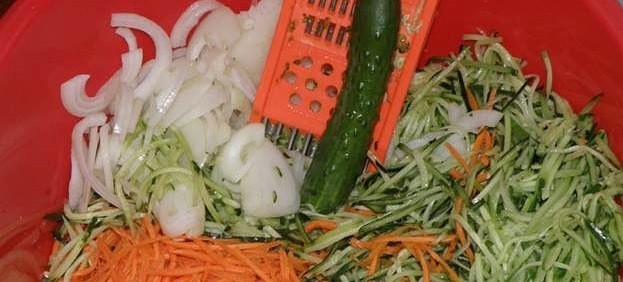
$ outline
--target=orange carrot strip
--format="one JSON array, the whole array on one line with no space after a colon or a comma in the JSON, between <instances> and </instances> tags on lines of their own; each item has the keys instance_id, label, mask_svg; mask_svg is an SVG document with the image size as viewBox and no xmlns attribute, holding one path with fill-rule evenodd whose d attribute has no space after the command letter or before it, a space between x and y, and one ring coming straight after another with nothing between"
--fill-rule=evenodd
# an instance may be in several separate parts
<instances>
[{"instance_id":1,"label":"orange carrot strip","mask_svg":"<svg viewBox=\"0 0 623 282\"><path fill-rule=\"evenodd\" d=\"M171 269L170 269L153 272L151 272L155 275L160 276L184 276L201 273L201 272L205 272L210 270L209 267L203 266L197 266L195 267Z\"/></svg>"},{"instance_id":2,"label":"orange carrot strip","mask_svg":"<svg viewBox=\"0 0 623 282\"><path fill-rule=\"evenodd\" d=\"M472 110L476 110L481 108L480 107L473 93L469 87L465 87L467 99L468 99L468 102Z\"/></svg>"},{"instance_id":3,"label":"orange carrot strip","mask_svg":"<svg viewBox=\"0 0 623 282\"><path fill-rule=\"evenodd\" d=\"M457 245L456 240L454 240L450 242L448 247L445 250L443 254L443 259L446 260L450 260L452 257Z\"/></svg>"},{"instance_id":4,"label":"orange carrot strip","mask_svg":"<svg viewBox=\"0 0 623 282\"><path fill-rule=\"evenodd\" d=\"M455 224L456 233L459 240L462 246L466 248L466 254L472 263L474 259L474 255L468 243L463 227L457 222Z\"/></svg>"},{"instance_id":5,"label":"orange carrot strip","mask_svg":"<svg viewBox=\"0 0 623 282\"><path fill-rule=\"evenodd\" d=\"M436 261L441 264L444 269L445 269L447 274L451 281L459 281L459 278L456 272L448 265L446 261L441 258L430 246L425 245L421 247L423 247L424 251L425 249L429 255Z\"/></svg>"},{"instance_id":6,"label":"orange carrot strip","mask_svg":"<svg viewBox=\"0 0 623 282\"><path fill-rule=\"evenodd\" d=\"M291 275L290 272L289 260L286 253L283 249L279 249L279 261L281 273L281 277L284 281L289 280Z\"/></svg>"},{"instance_id":7,"label":"orange carrot strip","mask_svg":"<svg viewBox=\"0 0 623 282\"><path fill-rule=\"evenodd\" d=\"M472 166L476 164L478 160L480 155L486 150L485 147L485 141L489 133L485 130L487 129L482 129L477 135L473 145L472 146L472 153L470 159L470 166Z\"/></svg>"},{"instance_id":8,"label":"orange carrot strip","mask_svg":"<svg viewBox=\"0 0 623 282\"><path fill-rule=\"evenodd\" d=\"M479 182L484 182L490 178L490 174L487 172L483 171L478 174L476 179L478 183Z\"/></svg>"},{"instance_id":9,"label":"orange carrot strip","mask_svg":"<svg viewBox=\"0 0 623 282\"><path fill-rule=\"evenodd\" d=\"M497 88L494 87L491 91L488 98L487 105L487 109L492 110L494 106L497 94Z\"/></svg>"},{"instance_id":10,"label":"orange carrot strip","mask_svg":"<svg viewBox=\"0 0 623 282\"><path fill-rule=\"evenodd\" d=\"M214 263L216 260L212 257L205 253L202 253L191 250L185 249L175 249L171 252L177 255L194 259L211 263Z\"/></svg>"},{"instance_id":11,"label":"orange carrot strip","mask_svg":"<svg viewBox=\"0 0 623 282\"><path fill-rule=\"evenodd\" d=\"M363 216L370 217L374 216L377 214L373 211L368 209L361 209L350 206L345 209L346 212L358 214Z\"/></svg>"},{"instance_id":12,"label":"orange carrot strip","mask_svg":"<svg viewBox=\"0 0 623 282\"><path fill-rule=\"evenodd\" d=\"M452 145L448 143L444 143L444 145L450 153L459 163L464 170L465 172L469 173L470 169L468 164L461 154L457 151L457 149L452 146Z\"/></svg>"},{"instance_id":13,"label":"orange carrot strip","mask_svg":"<svg viewBox=\"0 0 623 282\"><path fill-rule=\"evenodd\" d=\"M454 168L453 168L449 170L449 174L452 176L455 181L458 181L462 179L463 178L463 174L456 169Z\"/></svg>"},{"instance_id":14,"label":"orange carrot strip","mask_svg":"<svg viewBox=\"0 0 623 282\"><path fill-rule=\"evenodd\" d=\"M327 220L320 219L316 220L313 220L306 223L304 228L305 232L309 233L315 230L331 231L337 228L337 223L333 221Z\"/></svg>"},{"instance_id":15,"label":"orange carrot strip","mask_svg":"<svg viewBox=\"0 0 623 282\"><path fill-rule=\"evenodd\" d=\"M415 257L416 257L420 264L420 267L422 271L422 280L425 282L429 282L431 281L430 276L430 272L428 264L425 259L423 253L417 244L405 244L405 246L410 253Z\"/></svg>"},{"instance_id":16,"label":"orange carrot strip","mask_svg":"<svg viewBox=\"0 0 623 282\"><path fill-rule=\"evenodd\" d=\"M90 274L95 271L96 267L92 266L88 267L80 269L79 270L74 272L72 277L76 277L85 276Z\"/></svg>"},{"instance_id":17,"label":"orange carrot strip","mask_svg":"<svg viewBox=\"0 0 623 282\"><path fill-rule=\"evenodd\" d=\"M258 276L259 277L265 281L274 281L268 277L256 264L251 261L240 252L241 251L223 244L220 244L223 248L224 249L235 257L242 261L252 269L253 269Z\"/></svg>"},{"instance_id":18,"label":"orange carrot strip","mask_svg":"<svg viewBox=\"0 0 623 282\"><path fill-rule=\"evenodd\" d=\"M381 243L376 245L375 245L373 249L371 251L369 256L368 275L371 275L375 273L377 268L384 249L385 249L386 245Z\"/></svg>"}]
</instances>

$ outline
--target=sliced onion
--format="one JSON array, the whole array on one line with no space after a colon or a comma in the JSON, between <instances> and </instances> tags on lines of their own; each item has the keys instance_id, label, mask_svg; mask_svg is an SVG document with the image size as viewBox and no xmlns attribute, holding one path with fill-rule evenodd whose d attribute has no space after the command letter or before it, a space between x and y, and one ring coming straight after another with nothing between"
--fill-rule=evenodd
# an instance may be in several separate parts
<instances>
[{"instance_id":1,"label":"sliced onion","mask_svg":"<svg viewBox=\"0 0 623 282\"><path fill-rule=\"evenodd\" d=\"M433 132L423 135L425 136L408 141L405 145L411 149L418 149L423 147L429 144L430 142L435 140L444 136L449 133L444 131L440 131L438 132Z\"/></svg>"},{"instance_id":2,"label":"sliced onion","mask_svg":"<svg viewBox=\"0 0 623 282\"><path fill-rule=\"evenodd\" d=\"M454 132L446 141L446 143L450 144L459 154L465 157L467 153L468 148L467 147L467 142L463 136ZM448 159L452 156L450 152L446 146L439 146L433 151L432 155L436 161L443 161Z\"/></svg>"},{"instance_id":3,"label":"sliced onion","mask_svg":"<svg viewBox=\"0 0 623 282\"><path fill-rule=\"evenodd\" d=\"M107 118L105 114L101 113L93 114L86 117L76 124L72 133L72 153L75 153L76 160L81 173L88 184L104 199L113 205L119 207L120 205L119 200L114 196L113 191L110 190L94 175L93 171L88 168L87 161L87 147L84 141L84 133L90 128L104 125Z\"/></svg>"},{"instance_id":4,"label":"sliced onion","mask_svg":"<svg viewBox=\"0 0 623 282\"><path fill-rule=\"evenodd\" d=\"M133 103L130 115L130 120L129 118L127 132L133 132L136 128L139 119L141 114L144 102L140 99L135 99Z\"/></svg>"},{"instance_id":5,"label":"sliced onion","mask_svg":"<svg viewBox=\"0 0 623 282\"><path fill-rule=\"evenodd\" d=\"M447 108L448 113L448 117L450 124L456 123L458 120L466 114L466 110L464 106L459 105L455 103L450 103Z\"/></svg>"},{"instance_id":6,"label":"sliced onion","mask_svg":"<svg viewBox=\"0 0 623 282\"><path fill-rule=\"evenodd\" d=\"M473 133L477 133L481 128L486 127L495 127L504 115L498 111L492 110L475 110L468 113L458 120L454 125L458 126L464 129L469 132Z\"/></svg>"},{"instance_id":7,"label":"sliced onion","mask_svg":"<svg viewBox=\"0 0 623 282\"><path fill-rule=\"evenodd\" d=\"M177 59L185 57L187 52L187 48L183 47L184 48L178 48L173 51L172 55L174 60Z\"/></svg>"},{"instance_id":8,"label":"sliced onion","mask_svg":"<svg viewBox=\"0 0 623 282\"><path fill-rule=\"evenodd\" d=\"M227 142L230 138L232 133L232 129L227 122L227 121L219 117L215 113L211 112L206 114L202 117L206 122L207 127L206 130L206 152L212 154L216 153L219 147Z\"/></svg>"},{"instance_id":9,"label":"sliced onion","mask_svg":"<svg viewBox=\"0 0 623 282\"><path fill-rule=\"evenodd\" d=\"M190 40L187 47L188 48L187 57L190 60L195 60L200 56L202 51L206 46L212 48L222 50L229 50L237 41L242 31L236 14L232 12L227 6L222 6L213 10L211 14L206 17L199 25ZM250 48L254 48L256 46L247 46Z\"/></svg>"},{"instance_id":10,"label":"sliced onion","mask_svg":"<svg viewBox=\"0 0 623 282\"><path fill-rule=\"evenodd\" d=\"M202 168L207 158L206 150L206 126L201 119L195 119L179 128L180 132L183 136L190 149L194 161L198 167Z\"/></svg>"},{"instance_id":11,"label":"sliced onion","mask_svg":"<svg viewBox=\"0 0 623 282\"><path fill-rule=\"evenodd\" d=\"M68 186L68 203L70 207L75 211L78 207L83 197L84 182L77 162L74 151L71 154L71 174Z\"/></svg>"},{"instance_id":12,"label":"sliced onion","mask_svg":"<svg viewBox=\"0 0 623 282\"><path fill-rule=\"evenodd\" d=\"M172 30L171 35L172 47L174 48L181 47L185 45L189 34L192 28L196 26L200 19L202 17L207 13L223 5L217 1L211 0L202 0L194 3L189 6L180 17L175 24Z\"/></svg>"},{"instance_id":13,"label":"sliced onion","mask_svg":"<svg viewBox=\"0 0 623 282\"><path fill-rule=\"evenodd\" d=\"M311 158L306 156L302 153L294 150L288 150L284 152L289 157L290 166L293 176L299 187L302 185L306 173L306 169L307 165L311 162Z\"/></svg>"},{"instance_id":14,"label":"sliced onion","mask_svg":"<svg viewBox=\"0 0 623 282\"><path fill-rule=\"evenodd\" d=\"M196 196L192 189L181 183L174 183L174 189L167 191L161 199L155 203L153 211L161 226L164 234L170 237L177 237L183 235L194 237L202 234L205 222L205 208L201 201L195 201Z\"/></svg>"},{"instance_id":15,"label":"sliced onion","mask_svg":"<svg viewBox=\"0 0 623 282\"><path fill-rule=\"evenodd\" d=\"M116 110L112 119L112 132L119 135L123 137L128 133L128 130L132 112L134 97L132 88L126 84L121 85L121 90L118 95L119 101Z\"/></svg>"},{"instance_id":16,"label":"sliced onion","mask_svg":"<svg viewBox=\"0 0 623 282\"><path fill-rule=\"evenodd\" d=\"M121 80L127 83L133 82L137 77L139 73L142 66L143 53L141 48L135 49L123 54L121 58L122 59Z\"/></svg>"},{"instance_id":17,"label":"sliced onion","mask_svg":"<svg viewBox=\"0 0 623 282\"><path fill-rule=\"evenodd\" d=\"M189 122L204 115L228 101L228 94L225 90L220 84L217 83L212 86L202 95L198 99L195 104L178 119L174 122L176 126L183 126Z\"/></svg>"},{"instance_id":18,"label":"sliced onion","mask_svg":"<svg viewBox=\"0 0 623 282\"><path fill-rule=\"evenodd\" d=\"M256 88L253 82L247 72L234 64L230 69L230 78L233 85L241 90L246 97L252 102L255 100L256 92Z\"/></svg>"},{"instance_id":19,"label":"sliced onion","mask_svg":"<svg viewBox=\"0 0 623 282\"><path fill-rule=\"evenodd\" d=\"M207 48L198 59L195 64L196 68L200 73L204 73L205 76L211 78L222 77L227 67L227 66L231 64L232 60L227 51L217 49L213 48Z\"/></svg>"},{"instance_id":20,"label":"sliced onion","mask_svg":"<svg viewBox=\"0 0 623 282\"><path fill-rule=\"evenodd\" d=\"M156 125L160 128L166 128L170 126L185 114L189 112L200 101L200 97L202 97L212 84L206 84L206 78L198 77L192 81L186 82L190 85L186 85L181 89L179 91L170 105L166 110L163 117Z\"/></svg>"},{"instance_id":21,"label":"sliced onion","mask_svg":"<svg viewBox=\"0 0 623 282\"><path fill-rule=\"evenodd\" d=\"M110 124L105 124L104 126L100 127L99 131L100 141L100 146L98 151L98 155L101 155L101 164L104 174L104 183L108 190L114 192L112 166L110 152Z\"/></svg>"},{"instance_id":22,"label":"sliced onion","mask_svg":"<svg viewBox=\"0 0 623 282\"><path fill-rule=\"evenodd\" d=\"M264 126L261 124L249 124L233 134L229 142L224 145L217 159L216 168L220 170L220 174L227 180L234 183L238 183L248 171L252 163L249 156L249 152L253 152L265 141L264 132Z\"/></svg>"},{"instance_id":23,"label":"sliced onion","mask_svg":"<svg viewBox=\"0 0 623 282\"><path fill-rule=\"evenodd\" d=\"M131 51L137 49L138 47L136 38L134 34L130 29L124 27L120 27L115 30L115 33L123 38L128 46L128 50Z\"/></svg>"},{"instance_id":24,"label":"sliced onion","mask_svg":"<svg viewBox=\"0 0 623 282\"><path fill-rule=\"evenodd\" d=\"M273 144L266 140L257 148L252 151L252 164L249 170L240 181L241 189L242 208L245 215L261 218L278 217L292 214L298 210L300 203L300 196L298 188L292 172L285 159L281 151Z\"/></svg>"},{"instance_id":25,"label":"sliced onion","mask_svg":"<svg viewBox=\"0 0 623 282\"><path fill-rule=\"evenodd\" d=\"M166 116L169 110L175 102L183 83L185 82L188 76L188 71L189 67L187 63L184 65L180 65L173 70L172 79L170 83L156 96L151 105L150 110L146 115L146 122L149 127L154 127Z\"/></svg>"},{"instance_id":26,"label":"sliced onion","mask_svg":"<svg viewBox=\"0 0 623 282\"><path fill-rule=\"evenodd\" d=\"M97 127L90 127L88 135L88 142L87 163L87 167L89 171L93 171L95 166L97 151L99 144L99 135ZM88 182L84 182L82 198L79 205L78 210L80 212L84 212L86 211L93 194L91 187ZM84 180L84 174L83 176L83 182Z\"/></svg>"},{"instance_id":27,"label":"sliced onion","mask_svg":"<svg viewBox=\"0 0 623 282\"><path fill-rule=\"evenodd\" d=\"M78 75L62 84L61 87L61 99L62 103L69 113L75 116L82 117L102 111L108 107L112 101L119 85L119 72L117 72L103 85L95 96L91 97L86 94L86 84L90 76L85 74Z\"/></svg>"},{"instance_id":28,"label":"sliced onion","mask_svg":"<svg viewBox=\"0 0 623 282\"><path fill-rule=\"evenodd\" d=\"M162 28L152 21L140 15L128 13L118 13L112 14L111 21L111 26L116 27L124 27L136 29L143 31L151 37L155 45L156 50L155 63L143 81L139 84L135 90L135 94L137 98L144 100L153 95L154 89L158 79L171 63L172 57L171 43L169 38Z\"/></svg>"},{"instance_id":29,"label":"sliced onion","mask_svg":"<svg viewBox=\"0 0 623 282\"><path fill-rule=\"evenodd\" d=\"M274 0L272 1L260 1L257 5L253 5L247 12L243 12L239 14L239 20L245 29L237 42L231 49L231 56L247 70L254 84L258 85L265 65L267 55L271 45L272 39L282 5L283 0Z\"/></svg>"}]
</instances>

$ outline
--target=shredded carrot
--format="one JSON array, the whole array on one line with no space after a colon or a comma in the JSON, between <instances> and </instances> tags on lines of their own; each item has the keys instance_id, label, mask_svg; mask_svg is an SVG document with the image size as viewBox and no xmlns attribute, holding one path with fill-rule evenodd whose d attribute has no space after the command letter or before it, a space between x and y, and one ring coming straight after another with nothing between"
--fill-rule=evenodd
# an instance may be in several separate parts
<instances>
[{"instance_id":1,"label":"shredded carrot","mask_svg":"<svg viewBox=\"0 0 623 282\"><path fill-rule=\"evenodd\" d=\"M361 265L368 269L368 275L374 274L377 270L380 264L383 255L394 255L403 249L407 249L419 262L421 266L424 281L430 281L430 275L431 271L441 272L443 269L447 272L449 277L453 278L456 274L450 267L446 260L435 254L436 258L427 261L423 254L425 250L432 250L431 246L445 244L449 244L443 256L451 258L457 245L457 236L453 234L443 236L423 235L410 236L397 234L393 232L379 236L369 241L362 241L352 238L349 243L354 247L368 249L369 251L368 255Z\"/></svg>"},{"instance_id":2,"label":"shredded carrot","mask_svg":"<svg viewBox=\"0 0 623 282\"><path fill-rule=\"evenodd\" d=\"M470 246L469 246L467 238L463 228L457 221L455 224L456 233L459 240L462 246L466 248L465 252L468 258L473 262L475 258Z\"/></svg>"},{"instance_id":3,"label":"shredded carrot","mask_svg":"<svg viewBox=\"0 0 623 282\"><path fill-rule=\"evenodd\" d=\"M380 243L382 244L378 244L372 249L368 258L369 260L368 271L368 275L371 275L375 273L377 268L379 264L380 259L383 253L383 251L386 246L386 244Z\"/></svg>"},{"instance_id":4,"label":"shredded carrot","mask_svg":"<svg viewBox=\"0 0 623 282\"><path fill-rule=\"evenodd\" d=\"M480 107L473 93L470 88L466 87L465 87L467 99L468 99L468 102L472 110L476 110L481 108Z\"/></svg>"},{"instance_id":5,"label":"shredded carrot","mask_svg":"<svg viewBox=\"0 0 623 282\"><path fill-rule=\"evenodd\" d=\"M445 143L444 145L451 154L459 163L461 165L465 172L469 173L470 169L468 164L466 160L461 155L455 147L448 143Z\"/></svg>"},{"instance_id":6,"label":"shredded carrot","mask_svg":"<svg viewBox=\"0 0 623 282\"><path fill-rule=\"evenodd\" d=\"M453 169L450 169L449 173L453 178L454 180L458 181L462 179L464 175L455 168L451 168Z\"/></svg>"},{"instance_id":7,"label":"shredded carrot","mask_svg":"<svg viewBox=\"0 0 623 282\"><path fill-rule=\"evenodd\" d=\"M238 240L199 238L169 238L162 235L159 226L146 217L137 224L135 231L119 228L110 228L97 236L93 245L85 246L85 252L88 256L88 263L78 268L71 277L71 281L237 281L299 281L309 264L289 254L279 242L261 243L243 243Z\"/></svg>"},{"instance_id":8,"label":"shredded carrot","mask_svg":"<svg viewBox=\"0 0 623 282\"><path fill-rule=\"evenodd\" d=\"M315 230L331 231L337 228L337 223L333 221L321 219L316 219L318 220L314 220L307 222L304 228L305 232L309 233Z\"/></svg>"},{"instance_id":9,"label":"shredded carrot","mask_svg":"<svg viewBox=\"0 0 623 282\"><path fill-rule=\"evenodd\" d=\"M443 257L443 259L447 261L451 259L453 254L456 249L457 244L456 241L457 240L454 240L450 242L448 247L444 250Z\"/></svg>"},{"instance_id":10,"label":"shredded carrot","mask_svg":"<svg viewBox=\"0 0 623 282\"><path fill-rule=\"evenodd\" d=\"M489 179L491 176L488 172L484 171L483 171L479 173L476 178L477 181L482 183Z\"/></svg>"},{"instance_id":11,"label":"shredded carrot","mask_svg":"<svg viewBox=\"0 0 623 282\"><path fill-rule=\"evenodd\" d=\"M422 270L422 280L425 282L429 282L431 281L430 277L430 273L429 266L424 256L422 251L417 244L405 244L406 247L413 256L416 257L419 262L421 270Z\"/></svg>"},{"instance_id":12,"label":"shredded carrot","mask_svg":"<svg viewBox=\"0 0 623 282\"><path fill-rule=\"evenodd\" d=\"M487 109L492 110L494 106L497 94L497 88L493 88L490 93L488 98L487 105Z\"/></svg>"},{"instance_id":13,"label":"shredded carrot","mask_svg":"<svg viewBox=\"0 0 623 282\"><path fill-rule=\"evenodd\" d=\"M436 261L445 269L447 274L451 281L459 281L459 278L457 273L449 266L447 262L436 253L430 246L425 245L421 247L423 247L431 257L432 258Z\"/></svg>"}]
</instances>

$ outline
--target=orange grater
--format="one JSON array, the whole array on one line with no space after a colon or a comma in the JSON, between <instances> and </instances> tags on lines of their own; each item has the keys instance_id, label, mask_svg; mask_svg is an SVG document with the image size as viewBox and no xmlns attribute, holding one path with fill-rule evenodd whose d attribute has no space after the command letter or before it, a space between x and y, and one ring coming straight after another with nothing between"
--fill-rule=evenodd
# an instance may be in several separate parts
<instances>
[{"instance_id":1,"label":"orange grater","mask_svg":"<svg viewBox=\"0 0 623 282\"><path fill-rule=\"evenodd\" d=\"M318 138L320 138L333 111L343 83L343 76L346 68L350 26L354 12L355 0L284 0L279 19L256 98L253 107L252 122L265 122L267 135L273 142L286 132L289 136L286 142L288 149L301 151L310 156L314 154ZM395 54L394 67L373 135L373 142L370 149L380 161L384 161L414 71L417 65L432 23L438 0L400 0L402 15L398 40L398 49Z\"/></svg>"}]
</instances>

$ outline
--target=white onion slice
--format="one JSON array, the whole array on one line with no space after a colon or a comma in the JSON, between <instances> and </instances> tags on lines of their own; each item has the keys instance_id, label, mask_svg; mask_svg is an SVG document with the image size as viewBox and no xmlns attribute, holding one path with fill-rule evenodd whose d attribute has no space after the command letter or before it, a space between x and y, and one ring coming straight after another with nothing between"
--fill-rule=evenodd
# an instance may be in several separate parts
<instances>
[{"instance_id":1,"label":"white onion slice","mask_svg":"<svg viewBox=\"0 0 623 282\"><path fill-rule=\"evenodd\" d=\"M423 147L430 143L430 142L435 140L444 136L449 133L443 131L439 131L437 132L433 132L423 135L425 136L408 141L405 145L411 149L418 149Z\"/></svg>"},{"instance_id":2,"label":"white onion slice","mask_svg":"<svg viewBox=\"0 0 623 282\"><path fill-rule=\"evenodd\" d=\"M155 127L166 115L177 99L179 93L183 83L187 80L188 74L188 63L183 65L180 65L175 68L170 76L172 77L171 82L163 89L160 92L152 101L150 109L146 115L146 122L149 127Z\"/></svg>"},{"instance_id":3,"label":"white onion slice","mask_svg":"<svg viewBox=\"0 0 623 282\"><path fill-rule=\"evenodd\" d=\"M195 201L196 197L192 189L181 183L174 183L174 189L167 191L161 200L155 203L153 211L161 226L164 234L170 237L175 237L183 235L194 237L202 234L205 222L205 208L200 200Z\"/></svg>"},{"instance_id":4,"label":"white onion slice","mask_svg":"<svg viewBox=\"0 0 623 282\"><path fill-rule=\"evenodd\" d=\"M222 6L213 10L211 14L206 17L199 25L190 40L187 47L188 48L187 57L190 60L196 60L200 55L205 46L212 48L222 50L228 50L237 42L242 30L236 14L232 12L227 6ZM250 48L254 48L256 46L247 46Z\"/></svg>"},{"instance_id":5,"label":"white onion slice","mask_svg":"<svg viewBox=\"0 0 623 282\"><path fill-rule=\"evenodd\" d=\"M174 49L172 55L174 60L185 57L187 52L187 48L185 47L181 48Z\"/></svg>"},{"instance_id":6,"label":"white onion slice","mask_svg":"<svg viewBox=\"0 0 623 282\"><path fill-rule=\"evenodd\" d=\"M95 166L97 150L99 145L99 135L97 127L90 127L88 135L88 140L87 165L87 169L92 172ZM83 191L82 198L78 207L78 212L86 212L90 201L92 197L93 191L88 183L84 181L84 174L83 176Z\"/></svg>"},{"instance_id":7,"label":"white onion slice","mask_svg":"<svg viewBox=\"0 0 623 282\"><path fill-rule=\"evenodd\" d=\"M86 84L90 76L85 74L78 75L67 81L61 85L61 101L64 106L73 116L84 117L91 114L103 111L112 101L119 85L119 72L117 72L101 87L95 96L91 97L86 94Z\"/></svg>"},{"instance_id":8,"label":"white onion slice","mask_svg":"<svg viewBox=\"0 0 623 282\"><path fill-rule=\"evenodd\" d=\"M239 20L245 29L242 33L239 40L231 49L231 56L247 70L252 80L256 85L259 84L266 61L267 56L282 5L283 0L272 0L270 1L264 0L251 7L248 12L243 12L239 14Z\"/></svg>"},{"instance_id":9,"label":"white onion slice","mask_svg":"<svg viewBox=\"0 0 623 282\"><path fill-rule=\"evenodd\" d=\"M229 142L224 145L217 159L216 165L216 169L220 170L220 174L225 179L231 182L235 183L241 180L243 176L247 173L252 163L250 159L250 153L255 151L261 144L265 142L264 131L264 125L255 123L257 124L250 124L242 128L233 134Z\"/></svg>"},{"instance_id":10,"label":"white onion slice","mask_svg":"<svg viewBox=\"0 0 623 282\"><path fill-rule=\"evenodd\" d=\"M206 149L205 151L207 138L206 137L206 127L204 123L201 119L195 119L179 128L180 132L183 136L190 149L194 161L198 167L202 168L207 158Z\"/></svg>"},{"instance_id":11,"label":"white onion slice","mask_svg":"<svg viewBox=\"0 0 623 282\"><path fill-rule=\"evenodd\" d=\"M115 33L123 38L128 46L128 50L131 51L137 49L138 47L136 38L134 34L130 29L124 27L120 27L115 30Z\"/></svg>"},{"instance_id":12,"label":"white onion slice","mask_svg":"<svg viewBox=\"0 0 623 282\"><path fill-rule=\"evenodd\" d=\"M172 57L171 43L169 38L163 29L154 22L140 15L128 13L114 13L111 18L111 26L116 27L124 27L136 29L143 31L151 37L154 43L156 51L155 62L153 66L143 81L139 84L135 90L136 97L145 100L153 95L154 89L158 79L171 63Z\"/></svg>"},{"instance_id":13,"label":"white onion slice","mask_svg":"<svg viewBox=\"0 0 623 282\"><path fill-rule=\"evenodd\" d=\"M447 108L448 112L448 119L451 125L455 123L462 117L466 114L466 110L465 107L455 103L450 103Z\"/></svg>"},{"instance_id":14,"label":"white onion slice","mask_svg":"<svg viewBox=\"0 0 623 282\"><path fill-rule=\"evenodd\" d=\"M459 134L455 133L448 137L445 142L452 146L459 154L465 157L468 150L467 146L467 142L463 136ZM437 147L433 152L432 155L437 161L441 161L449 159L452 156L450 152L447 147L442 145Z\"/></svg>"},{"instance_id":15,"label":"white onion slice","mask_svg":"<svg viewBox=\"0 0 623 282\"><path fill-rule=\"evenodd\" d=\"M135 49L121 55L122 60L121 79L123 82L130 83L134 81L137 77L141 69L142 65L143 54L142 49L138 48L140 49Z\"/></svg>"},{"instance_id":16,"label":"white onion slice","mask_svg":"<svg viewBox=\"0 0 623 282\"><path fill-rule=\"evenodd\" d=\"M101 156L101 165L103 169L104 175L104 183L108 190L114 192L114 188L112 166L110 152L110 124L105 124L104 126L100 127L99 131L100 141L100 147L97 154Z\"/></svg>"},{"instance_id":17,"label":"white onion slice","mask_svg":"<svg viewBox=\"0 0 623 282\"><path fill-rule=\"evenodd\" d=\"M252 164L248 172L240 181L241 191L242 207L244 214L260 218L278 217L292 214L298 210L300 203L300 196L298 188L292 172L285 159L281 151L273 144L266 140L261 146L253 150L250 154L254 154Z\"/></svg>"},{"instance_id":18,"label":"white onion slice","mask_svg":"<svg viewBox=\"0 0 623 282\"><path fill-rule=\"evenodd\" d=\"M504 115L498 111L492 110L475 110L468 113L455 122L454 125L458 126L472 133L476 133L483 127L495 127Z\"/></svg>"},{"instance_id":19,"label":"white onion slice","mask_svg":"<svg viewBox=\"0 0 623 282\"><path fill-rule=\"evenodd\" d=\"M161 128L166 128L170 126L185 114L189 112L194 106L196 106L202 95L206 95L205 93L212 84L205 83L205 78L198 77L193 81L186 81L190 85L185 85L174 98L171 104L167 107L163 117L158 121L157 126Z\"/></svg>"},{"instance_id":20,"label":"white onion slice","mask_svg":"<svg viewBox=\"0 0 623 282\"><path fill-rule=\"evenodd\" d=\"M173 48L181 47L185 45L189 34L193 27L195 27L199 21L201 17L207 13L223 5L217 1L211 0L202 0L194 3L186 9L177 21L174 26L171 33L171 39Z\"/></svg>"},{"instance_id":21,"label":"white onion slice","mask_svg":"<svg viewBox=\"0 0 623 282\"><path fill-rule=\"evenodd\" d=\"M128 130L132 112L134 97L132 88L126 84L122 84L120 92L118 95L118 104L112 118L112 132L119 135L123 137L129 132Z\"/></svg>"},{"instance_id":22,"label":"white onion slice","mask_svg":"<svg viewBox=\"0 0 623 282\"><path fill-rule=\"evenodd\" d=\"M205 151L210 154L216 153L218 148L225 143L230 139L232 130L230 126L227 121L221 118L213 111L206 114L202 117L206 123L206 144Z\"/></svg>"},{"instance_id":23,"label":"white onion slice","mask_svg":"<svg viewBox=\"0 0 623 282\"><path fill-rule=\"evenodd\" d=\"M69 155L71 155L71 174L68 186L68 203L71 209L75 210L79 207L80 203L83 198L84 181L79 168L77 162L74 151Z\"/></svg>"},{"instance_id":24,"label":"white onion slice","mask_svg":"<svg viewBox=\"0 0 623 282\"><path fill-rule=\"evenodd\" d=\"M76 124L72 133L72 151L75 155L80 172L86 181L100 196L113 205L119 207L120 205L119 200L114 196L113 191L110 191L93 173L88 167L87 162L87 147L84 141L83 135L89 128L104 125L107 118L105 114L101 113L97 113L86 117Z\"/></svg>"},{"instance_id":25,"label":"white onion slice","mask_svg":"<svg viewBox=\"0 0 623 282\"><path fill-rule=\"evenodd\" d=\"M233 85L241 90L246 97L252 102L255 100L256 92L256 88L253 82L247 72L234 64L230 69L230 79Z\"/></svg>"},{"instance_id":26,"label":"white onion slice","mask_svg":"<svg viewBox=\"0 0 623 282\"><path fill-rule=\"evenodd\" d=\"M175 122L175 126L183 126L189 122L204 115L209 112L226 102L227 102L229 98L227 93L220 84L215 84L208 89L205 93L198 98L194 105L179 118Z\"/></svg>"}]
</instances>

